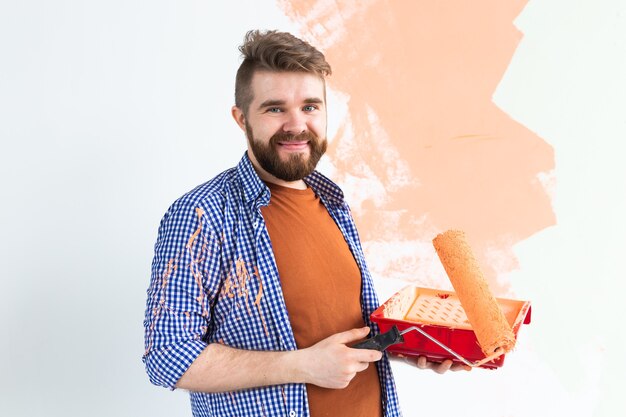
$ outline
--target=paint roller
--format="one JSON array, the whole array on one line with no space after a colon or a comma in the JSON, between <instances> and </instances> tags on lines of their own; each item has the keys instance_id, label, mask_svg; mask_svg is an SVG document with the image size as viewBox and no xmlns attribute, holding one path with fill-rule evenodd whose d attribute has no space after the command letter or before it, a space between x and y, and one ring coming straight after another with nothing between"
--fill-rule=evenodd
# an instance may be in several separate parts
<instances>
[{"instance_id":1,"label":"paint roller","mask_svg":"<svg viewBox=\"0 0 626 417\"><path fill-rule=\"evenodd\" d=\"M515 336L497 301L491 292L466 239L464 232L456 230L450 230L436 236L433 240L434 247L452 284L475 334L479 344L486 358L476 363L471 363L420 329L414 326L401 331L395 326L389 331L356 344L354 348L383 350L392 345L403 342L403 334L415 330L427 337L466 364L472 366L479 366L508 352L515 346Z\"/></svg>"},{"instance_id":2,"label":"paint roller","mask_svg":"<svg viewBox=\"0 0 626 417\"><path fill-rule=\"evenodd\" d=\"M491 292L467 241L464 232L457 230L449 230L444 233L437 235L433 240L433 244L458 297L484 354L489 357L494 355L498 356L511 350L515 343L515 336L497 301Z\"/></svg>"}]
</instances>

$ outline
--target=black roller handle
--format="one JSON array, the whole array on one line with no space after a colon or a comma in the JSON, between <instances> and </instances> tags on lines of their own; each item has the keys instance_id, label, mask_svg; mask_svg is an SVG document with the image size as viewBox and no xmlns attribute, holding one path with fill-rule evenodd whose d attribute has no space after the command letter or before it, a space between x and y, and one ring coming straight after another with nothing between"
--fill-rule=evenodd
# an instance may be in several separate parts
<instances>
[{"instance_id":1,"label":"black roller handle","mask_svg":"<svg viewBox=\"0 0 626 417\"><path fill-rule=\"evenodd\" d=\"M390 330L385 333L382 333L358 343L352 346L352 348L363 349L369 349L373 350L384 351L388 347L392 345L404 342L403 337L398 328L394 325Z\"/></svg>"}]
</instances>

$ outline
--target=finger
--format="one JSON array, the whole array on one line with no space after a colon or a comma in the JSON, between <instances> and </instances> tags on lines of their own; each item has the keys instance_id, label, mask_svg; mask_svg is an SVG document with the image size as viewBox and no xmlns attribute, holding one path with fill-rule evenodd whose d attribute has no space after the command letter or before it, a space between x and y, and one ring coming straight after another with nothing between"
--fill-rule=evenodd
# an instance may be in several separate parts
<instances>
[{"instance_id":1,"label":"finger","mask_svg":"<svg viewBox=\"0 0 626 417\"><path fill-rule=\"evenodd\" d=\"M382 357L383 353L377 350L367 349L352 349L352 354L353 354L352 358L357 361L366 363L379 361Z\"/></svg>"},{"instance_id":2,"label":"finger","mask_svg":"<svg viewBox=\"0 0 626 417\"><path fill-rule=\"evenodd\" d=\"M429 367L429 363L426 357L424 356L418 356L416 363L417 367L421 369L426 369Z\"/></svg>"},{"instance_id":3,"label":"finger","mask_svg":"<svg viewBox=\"0 0 626 417\"><path fill-rule=\"evenodd\" d=\"M357 372L361 372L365 370L369 367L369 362L360 362L358 367L357 368Z\"/></svg>"},{"instance_id":4,"label":"finger","mask_svg":"<svg viewBox=\"0 0 626 417\"><path fill-rule=\"evenodd\" d=\"M347 381L346 381L348 385L352 380L353 380L357 373L358 372L353 372L355 373L351 373L348 377Z\"/></svg>"},{"instance_id":5,"label":"finger","mask_svg":"<svg viewBox=\"0 0 626 417\"><path fill-rule=\"evenodd\" d=\"M416 358L412 356L408 356L400 353L392 352L386 352L388 353L388 357L390 361L397 361L406 363L411 365L414 366L416 365Z\"/></svg>"},{"instance_id":6,"label":"finger","mask_svg":"<svg viewBox=\"0 0 626 417\"><path fill-rule=\"evenodd\" d=\"M450 369L451 371L456 372L464 370L465 371L471 371L472 369L472 367L468 365L460 363L454 363Z\"/></svg>"},{"instance_id":7,"label":"finger","mask_svg":"<svg viewBox=\"0 0 626 417\"><path fill-rule=\"evenodd\" d=\"M368 335L370 331L369 327L365 326L365 327L353 329L344 332L338 333L330 337L334 337L335 341L339 343L345 344L350 343L362 339Z\"/></svg>"},{"instance_id":8,"label":"finger","mask_svg":"<svg viewBox=\"0 0 626 417\"><path fill-rule=\"evenodd\" d=\"M404 361L408 363L409 363L408 358L404 355L393 352L388 352L388 356L390 361Z\"/></svg>"},{"instance_id":9,"label":"finger","mask_svg":"<svg viewBox=\"0 0 626 417\"><path fill-rule=\"evenodd\" d=\"M442 374L448 371L452 365L452 360L447 359L449 360L445 360L433 368L437 373Z\"/></svg>"}]
</instances>

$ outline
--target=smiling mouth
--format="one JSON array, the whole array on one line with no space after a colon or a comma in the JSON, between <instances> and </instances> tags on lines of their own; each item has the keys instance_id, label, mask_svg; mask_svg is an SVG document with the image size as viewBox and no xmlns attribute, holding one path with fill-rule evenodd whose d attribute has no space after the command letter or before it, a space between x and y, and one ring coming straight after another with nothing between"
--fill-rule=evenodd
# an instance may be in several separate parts
<instances>
[{"instance_id":1,"label":"smiling mouth","mask_svg":"<svg viewBox=\"0 0 626 417\"><path fill-rule=\"evenodd\" d=\"M290 151L298 151L303 150L308 148L309 142L307 141L292 141L288 142L278 142L278 144L282 150L283 149Z\"/></svg>"}]
</instances>

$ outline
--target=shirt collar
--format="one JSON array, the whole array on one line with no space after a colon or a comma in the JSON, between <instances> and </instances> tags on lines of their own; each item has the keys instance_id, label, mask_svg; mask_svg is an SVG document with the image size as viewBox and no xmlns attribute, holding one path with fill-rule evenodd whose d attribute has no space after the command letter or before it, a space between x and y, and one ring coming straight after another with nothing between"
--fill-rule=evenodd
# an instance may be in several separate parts
<instances>
[{"instance_id":1,"label":"shirt collar","mask_svg":"<svg viewBox=\"0 0 626 417\"><path fill-rule=\"evenodd\" d=\"M265 205L269 204L270 194L269 188L265 184L259 177L254 168L246 151L237 166L237 171L242 185L244 197L246 203L257 202L257 206ZM306 184L321 198L323 202L328 203L342 205L344 204L344 195L340 188L331 180L317 171L315 171L303 179Z\"/></svg>"},{"instance_id":2,"label":"shirt collar","mask_svg":"<svg viewBox=\"0 0 626 417\"><path fill-rule=\"evenodd\" d=\"M321 198L323 202L338 205L344 205L344 195L341 189L331 180L317 171L315 171L303 179L306 184Z\"/></svg>"},{"instance_id":3,"label":"shirt collar","mask_svg":"<svg viewBox=\"0 0 626 417\"><path fill-rule=\"evenodd\" d=\"M259 177L254 168L246 151L237 166L237 172L241 182L244 198L246 203L257 203L258 201L257 207L269 204L270 192L268 188Z\"/></svg>"}]
</instances>

